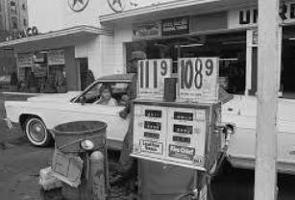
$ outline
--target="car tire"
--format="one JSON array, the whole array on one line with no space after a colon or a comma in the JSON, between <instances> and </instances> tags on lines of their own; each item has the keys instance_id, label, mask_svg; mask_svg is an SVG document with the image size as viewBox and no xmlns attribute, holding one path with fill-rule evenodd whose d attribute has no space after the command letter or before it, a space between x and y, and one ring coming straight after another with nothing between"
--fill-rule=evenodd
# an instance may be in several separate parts
<instances>
[{"instance_id":1,"label":"car tire","mask_svg":"<svg viewBox=\"0 0 295 200\"><path fill-rule=\"evenodd\" d=\"M35 146L42 147L48 146L53 140L53 139L50 133L47 129L43 121L39 118L35 117L31 117L26 120L24 125L24 129L27 139L28 137L29 142Z\"/></svg>"}]
</instances>

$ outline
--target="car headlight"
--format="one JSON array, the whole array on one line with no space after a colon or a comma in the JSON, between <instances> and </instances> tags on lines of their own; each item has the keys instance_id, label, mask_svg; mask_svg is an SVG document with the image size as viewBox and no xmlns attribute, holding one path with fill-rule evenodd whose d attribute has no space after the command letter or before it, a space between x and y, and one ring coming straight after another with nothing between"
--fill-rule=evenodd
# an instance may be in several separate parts
<instances>
[{"instance_id":1,"label":"car headlight","mask_svg":"<svg viewBox=\"0 0 295 200\"><path fill-rule=\"evenodd\" d=\"M92 141L88 140L82 140L84 141L80 141L82 142L80 143L82 148L85 150L93 150L94 148L94 143Z\"/></svg>"}]
</instances>

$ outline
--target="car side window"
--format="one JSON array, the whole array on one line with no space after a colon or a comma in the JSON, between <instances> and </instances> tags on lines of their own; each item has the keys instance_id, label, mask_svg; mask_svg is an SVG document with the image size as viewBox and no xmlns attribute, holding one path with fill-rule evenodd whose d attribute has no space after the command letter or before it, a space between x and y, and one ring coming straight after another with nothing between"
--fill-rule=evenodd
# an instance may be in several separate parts
<instances>
[{"instance_id":1,"label":"car side window","mask_svg":"<svg viewBox=\"0 0 295 200\"><path fill-rule=\"evenodd\" d=\"M98 100L99 100L100 96L100 88L102 85L102 83L97 83L95 84L83 93L75 102L76 103L89 103L89 104L93 103Z\"/></svg>"},{"instance_id":2,"label":"car side window","mask_svg":"<svg viewBox=\"0 0 295 200\"><path fill-rule=\"evenodd\" d=\"M96 104L99 102L100 98L100 90L103 85L109 85L111 89L112 97L114 99L117 101L117 105L122 106L126 105L128 103L129 99L127 92L128 88L130 88L130 83L119 83L121 82L115 83L104 83L100 82L100 83L95 84L82 94L75 102L76 103Z\"/></svg>"},{"instance_id":3,"label":"car side window","mask_svg":"<svg viewBox=\"0 0 295 200\"><path fill-rule=\"evenodd\" d=\"M127 88L129 87L129 83L115 83L111 85L112 93L112 98L116 99L117 102L119 106L125 105L125 101L129 100L126 98L127 94Z\"/></svg>"}]
</instances>

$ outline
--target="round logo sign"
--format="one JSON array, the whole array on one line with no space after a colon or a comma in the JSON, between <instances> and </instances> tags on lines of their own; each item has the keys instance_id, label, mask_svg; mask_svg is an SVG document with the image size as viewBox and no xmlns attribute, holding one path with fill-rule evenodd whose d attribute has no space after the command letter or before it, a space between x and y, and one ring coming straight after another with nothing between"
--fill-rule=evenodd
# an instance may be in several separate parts
<instances>
[{"instance_id":1,"label":"round logo sign","mask_svg":"<svg viewBox=\"0 0 295 200\"><path fill-rule=\"evenodd\" d=\"M127 0L107 0L108 3L110 7L114 12L118 13L124 11L126 4Z\"/></svg>"},{"instance_id":2,"label":"round logo sign","mask_svg":"<svg viewBox=\"0 0 295 200\"><path fill-rule=\"evenodd\" d=\"M87 7L89 0L68 0L68 4L71 9L76 12L79 12L83 10Z\"/></svg>"}]
</instances>

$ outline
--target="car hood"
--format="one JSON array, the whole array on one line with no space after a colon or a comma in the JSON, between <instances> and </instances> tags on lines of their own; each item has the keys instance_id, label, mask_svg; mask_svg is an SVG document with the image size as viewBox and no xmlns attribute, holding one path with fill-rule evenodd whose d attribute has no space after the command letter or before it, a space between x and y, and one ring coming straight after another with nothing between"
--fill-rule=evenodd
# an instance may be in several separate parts
<instances>
[{"instance_id":1,"label":"car hood","mask_svg":"<svg viewBox=\"0 0 295 200\"><path fill-rule=\"evenodd\" d=\"M82 92L78 91L70 91L70 92L59 94L41 94L37 96L32 97L27 99L27 101L32 102L68 102L75 97L76 97Z\"/></svg>"}]
</instances>

